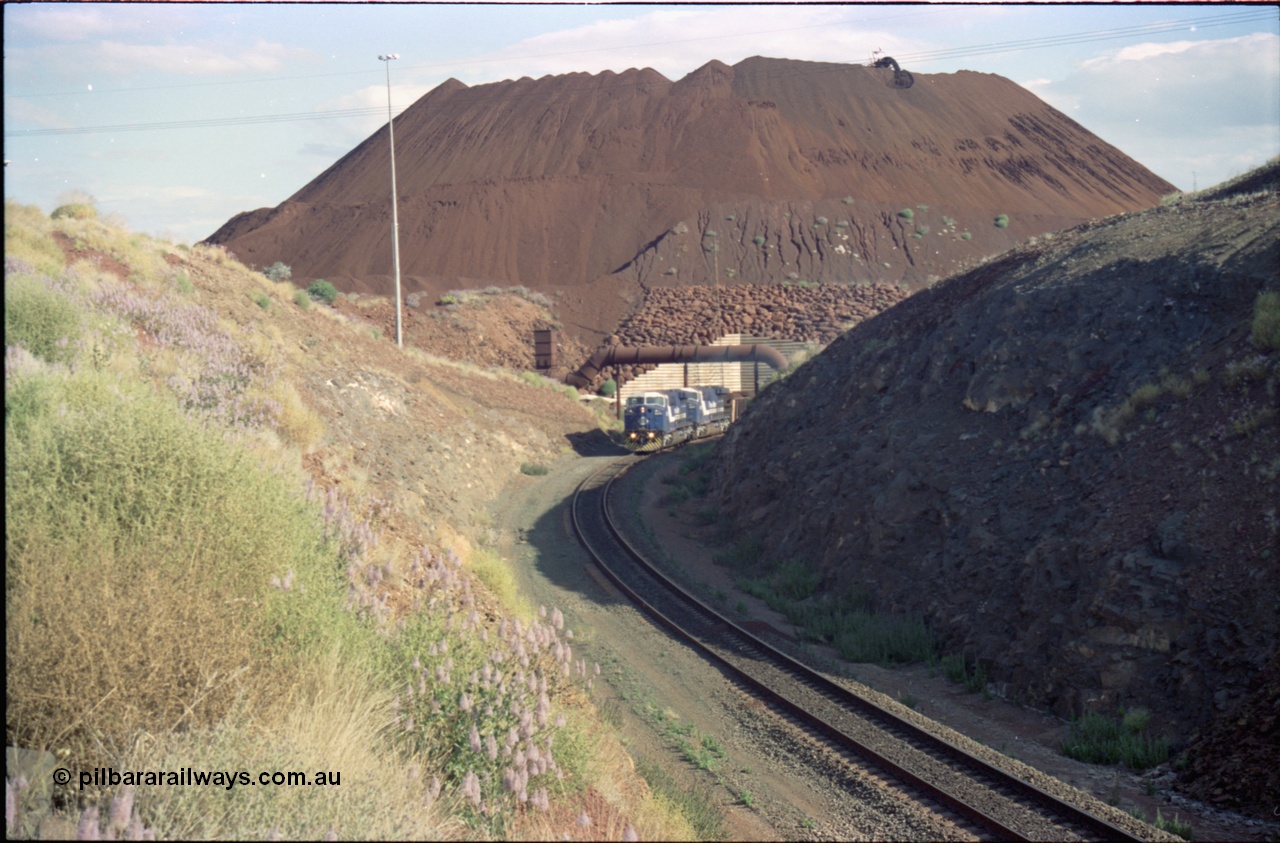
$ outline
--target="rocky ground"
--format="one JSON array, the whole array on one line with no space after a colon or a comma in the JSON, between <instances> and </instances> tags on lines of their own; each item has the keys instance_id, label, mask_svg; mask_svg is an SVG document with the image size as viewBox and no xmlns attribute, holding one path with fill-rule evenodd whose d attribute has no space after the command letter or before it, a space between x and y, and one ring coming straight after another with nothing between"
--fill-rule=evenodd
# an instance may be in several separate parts
<instances>
[{"instance_id":1,"label":"rocky ground","mask_svg":"<svg viewBox=\"0 0 1280 843\"><path fill-rule=\"evenodd\" d=\"M809 644L798 648L794 630L785 617L769 608L764 601L738 589L735 572L714 559L733 547L721 528L700 514L714 502L698 498L673 506L671 493L681 479L682 454L677 452L656 457L627 481L630 499L638 502L636 541L647 542L673 573L704 596L708 603L733 610L742 622L778 646L901 703L993 751L1015 759L1122 810L1154 821L1156 813L1188 823L1197 841L1271 840L1280 834L1280 822L1225 811L1204 800L1189 798L1174 787L1175 773L1169 764L1138 774L1122 767L1088 764L1066 757L1059 745L1069 732L1070 723L1054 714L987 694L971 692L945 678L937 669L921 665L895 668L843 662L832 648ZM1258 710L1252 717L1266 717L1266 710Z\"/></svg>"},{"instance_id":2,"label":"rocky ground","mask_svg":"<svg viewBox=\"0 0 1280 843\"><path fill-rule=\"evenodd\" d=\"M495 288L482 291L456 291L434 298L418 294L407 294L401 307L402 335L408 345L439 357L483 367L500 367L514 372L538 371L534 342L535 331L549 329L558 331L558 357L567 363L543 373L554 377L586 357L588 351L573 335L563 331L553 317L554 299L521 287ZM395 339L395 305L385 297L348 293L334 302L336 310L374 325L384 336Z\"/></svg>"},{"instance_id":3,"label":"rocky ground","mask_svg":"<svg viewBox=\"0 0 1280 843\"><path fill-rule=\"evenodd\" d=\"M1031 243L922 292L844 335L817 358L756 400L718 449L714 498L740 537L759 536L768 559L808 561L824 573L824 590L866 589L880 611L924 616L949 650L980 660L997 693L1064 716L1145 706L1217 802L1266 814L1279 787L1273 676L1280 588L1276 572L1280 457L1280 355L1254 346L1250 331L1258 292L1280 287L1280 211L1274 163L1268 181L1092 223Z\"/></svg>"}]
</instances>

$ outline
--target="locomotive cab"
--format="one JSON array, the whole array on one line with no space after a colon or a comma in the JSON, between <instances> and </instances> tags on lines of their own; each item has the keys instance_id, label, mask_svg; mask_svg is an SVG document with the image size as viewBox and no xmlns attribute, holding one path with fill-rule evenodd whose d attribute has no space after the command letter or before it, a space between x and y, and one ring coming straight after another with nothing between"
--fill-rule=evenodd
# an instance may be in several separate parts
<instances>
[{"instance_id":1,"label":"locomotive cab","mask_svg":"<svg viewBox=\"0 0 1280 843\"><path fill-rule=\"evenodd\" d=\"M704 386L695 388L680 388L644 393L627 398L624 410L624 445L630 449L640 451L655 450L725 430L729 424L725 400L726 390L718 386Z\"/></svg>"},{"instance_id":2,"label":"locomotive cab","mask_svg":"<svg viewBox=\"0 0 1280 843\"><path fill-rule=\"evenodd\" d=\"M663 445L670 438L672 407L667 395L657 392L647 392L627 398L624 410L624 428L627 446L634 448Z\"/></svg>"}]
</instances>

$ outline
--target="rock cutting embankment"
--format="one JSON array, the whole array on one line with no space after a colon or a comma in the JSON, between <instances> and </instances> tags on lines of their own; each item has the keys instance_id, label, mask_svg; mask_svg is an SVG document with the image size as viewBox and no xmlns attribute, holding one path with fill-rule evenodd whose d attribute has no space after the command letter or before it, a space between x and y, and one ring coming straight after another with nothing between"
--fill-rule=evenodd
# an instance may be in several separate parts
<instances>
[{"instance_id":1,"label":"rock cutting embankment","mask_svg":"<svg viewBox=\"0 0 1280 843\"><path fill-rule=\"evenodd\" d=\"M1272 166L1271 190L1187 199L1137 214L1094 222L1020 248L925 291L848 332L816 358L755 401L718 447L713 493L739 536L757 536L778 565L794 559L820 568L825 590L866 590L881 611L922 615L949 649L982 663L997 692L1067 715L1141 706L1154 712L1153 726L1187 747L1198 732L1215 723L1213 749L1191 750L1201 780L1242 804L1258 804L1230 776L1276 765L1275 748L1247 757L1258 729L1276 726L1240 712L1260 676L1276 669L1280 476L1280 353L1251 336L1260 292L1280 289L1280 205Z\"/></svg>"}]
</instances>

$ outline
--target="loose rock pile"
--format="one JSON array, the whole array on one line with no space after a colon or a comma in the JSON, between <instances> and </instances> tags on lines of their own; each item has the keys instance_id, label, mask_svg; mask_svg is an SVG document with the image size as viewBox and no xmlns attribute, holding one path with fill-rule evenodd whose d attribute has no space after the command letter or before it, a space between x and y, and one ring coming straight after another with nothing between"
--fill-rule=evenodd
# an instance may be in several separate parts
<instances>
[{"instance_id":1,"label":"loose rock pile","mask_svg":"<svg viewBox=\"0 0 1280 843\"><path fill-rule=\"evenodd\" d=\"M825 345L854 325L907 297L908 293L904 287L883 284L790 286L742 284L730 286L699 286L649 289L642 309L620 327L617 336L623 345L708 344L727 334L741 334Z\"/></svg>"},{"instance_id":2,"label":"loose rock pile","mask_svg":"<svg viewBox=\"0 0 1280 843\"><path fill-rule=\"evenodd\" d=\"M730 286L696 286L648 289L642 308L624 323L604 344L628 347L709 344L726 335L739 334L825 346L854 325L907 298L909 292L899 285L875 284L843 285L830 284L799 286L739 284ZM615 376L621 383L653 367L649 366L623 366L601 374L599 381Z\"/></svg>"}]
</instances>

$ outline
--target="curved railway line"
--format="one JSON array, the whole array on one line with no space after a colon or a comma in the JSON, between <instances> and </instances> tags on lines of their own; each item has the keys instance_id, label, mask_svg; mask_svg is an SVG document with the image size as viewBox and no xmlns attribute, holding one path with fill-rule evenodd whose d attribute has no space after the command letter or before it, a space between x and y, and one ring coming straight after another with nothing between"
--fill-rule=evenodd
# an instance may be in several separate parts
<instances>
[{"instance_id":1,"label":"curved railway line","mask_svg":"<svg viewBox=\"0 0 1280 843\"><path fill-rule=\"evenodd\" d=\"M658 621L716 663L810 734L818 735L844 757L856 756L878 775L895 778L929 810L951 814L955 822L984 838L1027 840L1144 840L1131 832L1094 815L954 745L800 663L724 617L660 573L622 535L609 510L610 489L638 458L628 457L610 463L581 482L572 500L572 522L581 542L601 570L625 595Z\"/></svg>"}]
</instances>

